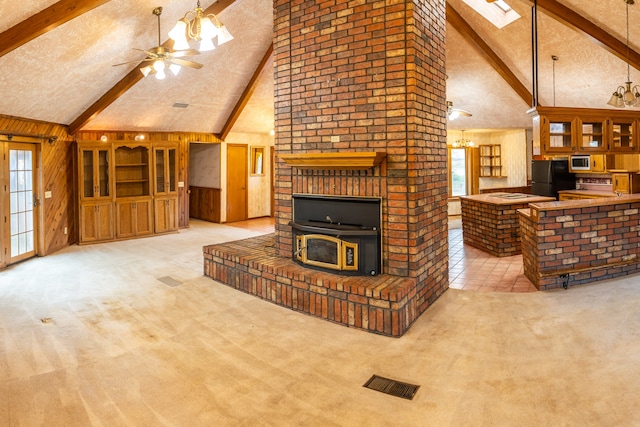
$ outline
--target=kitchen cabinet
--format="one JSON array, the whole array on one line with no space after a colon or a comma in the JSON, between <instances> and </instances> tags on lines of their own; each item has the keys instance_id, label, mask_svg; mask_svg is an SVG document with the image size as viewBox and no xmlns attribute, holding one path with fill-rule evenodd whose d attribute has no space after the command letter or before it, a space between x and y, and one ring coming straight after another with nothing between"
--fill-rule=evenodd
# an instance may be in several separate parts
<instances>
[{"instance_id":1,"label":"kitchen cabinet","mask_svg":"<svg viewBox=\"0 0 640 427\"><path fill-rule=\"evenodd\" d=\"M621 193L636 193L640 192L640 175L636 173L621 172L611 173L613 191Z\"/></svg>"},{"instance_id":2,"label":"kitchen cabinet","mask_svg":"<svg viewBox=\"0 0 640 427\"><path fill-rule=\"evenodd\" d=\"M542 156L549 155L592 153L632 153L638 151L638 125L637 112L620 110L574 108L562 107L537 107L529 111L533 120L533 154Z\"/></svg>"},{"instance_id":3,"label":"kitchen cabinet","mask_svg":"<svg viewBox=\"0 0 640 427\"><path fill-rule=\"evenodd\" d=\"M594 154L590 156L590 160L591 168L590 172L595 173L602 173L606 172L606 165L607 167L606 159L606 155L602 154Z\"/></svg>"},{"instance_id":4,"label":"kitchen cabinet","mask_svg":"<svg viewBox=\"0 0 640 427\"><path fill-rule=\"evenodd\" d=\"M606 117L586 118L577 117L578 127L578 133L577 135L578 143L576 144L578 152L605 152L608 148L608 121Z\"/></svg>"},{"instance_id":5,"label":"kitchen cabinet","mask_svg":"<svg viewBox=\"0 0 640 427\"><path fill-rule=\"evenodd\" d=\"M611 142L608 150L613 153L618 152L632 152L637 151L637 137L638 121L631 118L626 118L613 117L610 122L611 124Z\"/></svg>"}]
</instances>

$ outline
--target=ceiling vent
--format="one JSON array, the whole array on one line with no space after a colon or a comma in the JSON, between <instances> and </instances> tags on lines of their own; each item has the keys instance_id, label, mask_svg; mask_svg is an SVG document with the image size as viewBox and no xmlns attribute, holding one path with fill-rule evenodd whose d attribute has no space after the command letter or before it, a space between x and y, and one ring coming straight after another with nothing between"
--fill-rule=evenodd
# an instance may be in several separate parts
<instances>
[{"instance_id":1,"label":"ceiling vent","mask_svg":"<svg viewBox=\"0 0 640 427\"><path fill-rule=\"evenodd\" d=\"M190 104L182 103L177 103L177 102L173 104L172 107L177 108L183 108L183 109L188 107L189 105Z\"/></svg>"}]
</instances>

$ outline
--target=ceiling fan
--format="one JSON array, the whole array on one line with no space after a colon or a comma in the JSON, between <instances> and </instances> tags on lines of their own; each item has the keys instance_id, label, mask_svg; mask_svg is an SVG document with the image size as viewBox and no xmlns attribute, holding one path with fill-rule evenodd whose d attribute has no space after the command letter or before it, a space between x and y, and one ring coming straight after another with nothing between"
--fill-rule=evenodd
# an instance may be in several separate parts
<instances>
[{"instance_id":1,"label":"ceiling fan","mask_svg":"<svg viewBox=\"0 0 640 427\"><path fill-rule=\"evenodd\" d=\"M182 66L198 69L202 68L203 64L179 58L199 54L201 53L197 49L178 50L176 51L166 47L161 44L160 18L163 8L158 6L153 10L153 14L157 16L158 22L158 46L146 50L134 48L134 49L145 53L147 56L141 62L153 62L139 69L145 77L150 74L155 74L156 78L160 80L164 79L166 76L165 70L167 66L174 75L178 74ZM140 61L130 61L123 63L113 65L118 66L138 62Z\"/></svg>"},{"instance_id":2,"label":"ceiling fan","mask_svg":"<svg viewBox=\"0 0 640 427\"><path fill-rule=\"evenodd\" d=\"M447 115L449 120L454 120L459 117L462 116L471 117L472 115L471 113L465 110L456 108L453 107L453 102L451 101L446 101L447 109Z\"/></svg>"}]
</instances>

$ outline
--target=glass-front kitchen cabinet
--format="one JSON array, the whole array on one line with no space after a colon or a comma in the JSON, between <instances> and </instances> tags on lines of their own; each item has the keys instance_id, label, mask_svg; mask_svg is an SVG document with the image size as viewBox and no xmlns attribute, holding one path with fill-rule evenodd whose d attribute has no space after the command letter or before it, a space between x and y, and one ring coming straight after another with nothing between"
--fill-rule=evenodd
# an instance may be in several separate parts
<instances>
[{"instance_id":1,"label":"glass-front kitchen cabinet","mask_svg":"<svg viewBox=\"0 0 640 427\"><path fill-rule=\"evenodd\" d=\"M564 154L597 153L634 153L638 151L638 125L637 112L618 110L573 108L561 107L538 107L529 111L533 119L534 142L533 147L533 155L550 156Z\"/></svg>"}]
</instances>

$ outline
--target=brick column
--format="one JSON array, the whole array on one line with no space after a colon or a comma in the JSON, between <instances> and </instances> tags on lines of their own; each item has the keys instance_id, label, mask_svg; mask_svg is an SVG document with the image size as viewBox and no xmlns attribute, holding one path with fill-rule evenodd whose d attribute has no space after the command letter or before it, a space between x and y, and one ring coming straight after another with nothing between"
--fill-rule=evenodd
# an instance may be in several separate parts
<instances>
[{"instance_id":1,"label":"brick column","mask_svg":"<svg viewBox=\"0 0 640 427\"><path fill-rule=\"evenodd\" d=\"M291 195L295 193L381 197L383 202L383 270L385 274L417 278L417 308L420 313L448 287L445 67L445 0L274 0L274 39L276 155L284 153L338 151L385 151L388 157L382 165L367 171L304 171L276 161L276 249L279 256L291 257L291 232L288 223L292 218Z\"/></svg>"}]
</instances>

